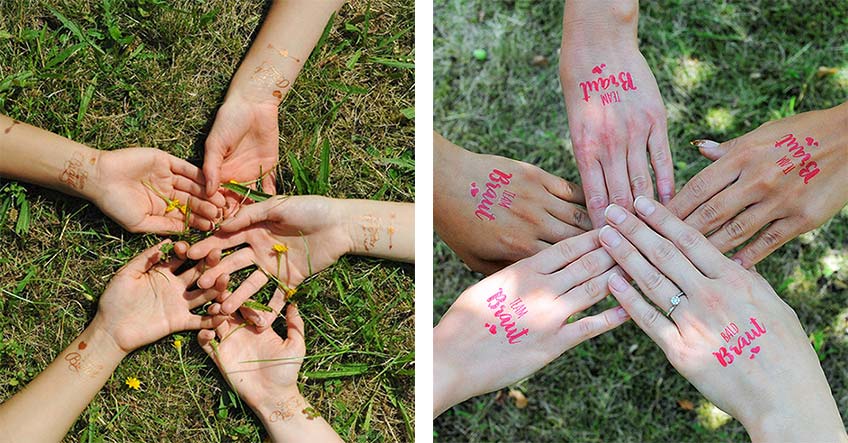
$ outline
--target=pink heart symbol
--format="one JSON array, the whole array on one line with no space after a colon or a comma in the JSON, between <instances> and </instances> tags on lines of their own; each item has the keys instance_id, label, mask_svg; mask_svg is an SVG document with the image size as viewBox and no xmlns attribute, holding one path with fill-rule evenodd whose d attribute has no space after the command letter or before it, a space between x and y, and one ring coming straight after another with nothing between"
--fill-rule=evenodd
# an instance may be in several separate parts
<instances>
[{"instance_id":1,"label":"pink heart symbol","mask_svg":"<svg viewBox=\"0 0 848 443\"><path fill-rule=\"evenodd\" d=\"M490 334L495 335L497 332L496 326L492 324L487 323L486 322L485 327L487 327L490 333Z\"/></svg>"},{"instance_id":2,"label":"pink heart symbol","mask_svg":"<svg viewBox=\"0 0 848 443\"><path fill-rule=\"evenodd\" d=\"M805 140L808 146L813 146L817 147L819 146L819 142L818 142L813 138L808 136L808 137L805 138Z\"/></svg>"},{"instance_id":3,"label":"pink heart symbol","mask_svg":"<svg viewBox=\"0 0 848 443\"><path fill-rule=\"evenodd\" d=\"M470 186L470 192L472 196L472 197L476 197L479 192L479 190L477 187L476 182L472 182Z\"/></svg>"},{"instance_id":4,"label":"pink heart symbol","mask_svg":"<svg viewBox=\"0 0 848 443\"><path fill-rule=\"evenodd\" d=\"M600 75L606 66L605 64L602 64L598 66L595 66L592 70L593 73Z\"/></svg>"},{"instance_id":5,"label":"pink heart symbol","mask_svg":"<svg viewBox=\"0 0 848 443\"><path fill-rule=\"evenodd\" d=\"M750 349L752 353L749 358L750 359L754 359L756 354L760 352L760 346L757 346Z\"/></svg>"}]
</instances>

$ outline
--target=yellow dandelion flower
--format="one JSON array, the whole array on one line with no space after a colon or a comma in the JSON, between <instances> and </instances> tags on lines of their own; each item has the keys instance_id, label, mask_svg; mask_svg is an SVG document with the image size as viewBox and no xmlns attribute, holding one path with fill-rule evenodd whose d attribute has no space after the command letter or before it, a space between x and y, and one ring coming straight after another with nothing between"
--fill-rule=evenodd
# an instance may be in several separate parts
<instances>
[{"instance_id":1,"label":"yellow dandelion flower","mask_svg":"<svg viewBox=\"0 0 848 443\"><path fill-rule=\"evenodd\" d=\"M182 204L177 207L184 216L187 212L187 204Z\"/></svg>"},{"instance_id":2,"label":"yellow dandelion flower","mask_svg":"<svg viewBox=\"0 0 848 443\"><path fill-rule=\"evenodd\" d=\"M287 300L297 292L297 289L295 288L287 288L285 292L285 299Z\"/></svg>"},{"instance_id":3,"label":"yellow dandelion flower","mask_svg":"<svg viewBox=\"0 0 848 443\"><path fill-rule=\"evenodd\" d=\"M182 341L182 340L178 338L174 340L173 345L178 351L181 351Z\"/></svg>"},{"instance_id":4,"label":"yellow dandelion flower","mask_svg":"<svg viewBox=\"0 0 848 443\"><path fill-rule=\"evenodd\" d=\"M166 214L167 213L175 209L181 208L181 203L178 199L168 200L168 204L165 210Z\"/></svg>"},{"instance_id":5,"label":"yellow dandelion flower","mask_svg":"<svg viewBox=\"0 0 848 443\"><path fill-rule=\"evenodd\" d=\"M279 254L280 254L284 253L288 251L288 248L283 244L274 244L273 246L273 250Z\"/></svg>"},{"instance_id":6,"label":"yellow dandelion flower","mask_svg":"<svg viewBox=\"0 0 848 443\"><path fill-rule=\"evenodd\" d=\"M240 183L233 179L229 180L230 185L231 184L234 184L239 185Z\"/></svg>"},{"instance_id":7,"label":"yellow dandelion flower","mask_svg":"<svg viewBox=\"0 0 848 443\"><path fill-rule=\"evenodd\" d=\"M126 381L125 379L125 384L130 388L135 390L139 390L140 389L141 381L138 379L134 377L127 377Z\"/></svg>"}]
</instances>

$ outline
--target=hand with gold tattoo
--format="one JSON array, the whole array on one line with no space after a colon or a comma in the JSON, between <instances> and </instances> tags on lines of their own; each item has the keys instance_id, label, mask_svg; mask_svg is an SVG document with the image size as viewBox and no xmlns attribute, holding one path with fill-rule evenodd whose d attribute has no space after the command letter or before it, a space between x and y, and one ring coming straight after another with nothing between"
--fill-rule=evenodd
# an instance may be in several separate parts
<instances>
[{"instance_id":1,"label":"hand with gold tattoo","mask_svg":"<svg viewBox=\"0 0 848 443\"><path fill-rule=\"evenodd\" d=\"M750 133L721 144L707 140L694 140L703 155L715 161L691 179L668 205L671 211L702 233L707 234L711 243L724 253L753 239L732 256L746 268L754 265L784 244L801 234L819 227L848 203L848 175L844 171L844 161L848 156L848 102L830 109L808 112L765 124Z\"/></svg>"},{"instance_id":2,"label":"hand with gold tattoo","mask_svg":"<svg viewBox=\"0 0 848 443\"><path fill-rule=\"evenodd\" d=\"M650 302L644 298L617 273L609 277L609 289L643 331L662 348L670 363L709 400L742 423L754 441L848 441L843 423L816 354L794 311L777 295L764 278L727 258L696 230L673 215L669 210L650 198L638 197L634 203L637 216L613 204L604 213L609 225L601 229L599 236L604 248L627 274L633 277Z\"/></svg>"},{"instance_id":3,"label":"hand with gold tattoo","mask_svg":"<svg viewBox=\"0 0 848 443\"><path fill-rule=\"evenodd\" d=\"M162 262L160 249L171 242L166 240L146 250L130 261L113 278L100 298L98 311L90 325L60 353L50 365L21 391L0 405L0 431L3 441L24 442L61 441L79 415L103 386L108 382L119 363L133 350L178 331L213 327L213 317L191 314L192 310L216 298L225 287L224 282L218 282L212 290L188 290L200 274L200 264L179 273L185 261L183 256ZM183 244L173 250L185 250L187 246ZM121 385L121 379L112 382Z\"/></svg>"},{"instance_id":4,"label":"hand with gold tattoo","mask_svg":"<svg viewBox=\"0 0 848 443\"><path fill-rule=\"evenodd\" d=\"M231 315L253 294L269 281L268 275L274 276L285 289L294 290L305 278L330 266L345 254L363 255L410 262L414 261L414 210L412 204L359 200L334 199L317 196L272 197L263 202L242 206L234 216L220 224L220 231L190 247L188 257L197 260L208 257L215 265L208 267L198 281L198 286L204 288L211 287L215 281L238 270L255 265L261 268L255 271L234 291L222 300L222 313ZM238 249L218 262L223 250L237 247L245 244L244 248ZM255 319L260 327L268 327L268 323L259 316Z\"/></svg>"},{"instance_id":5,"label":"hand with gold tattoo","mask_svg":"<svg viewBox=\"0 0 848 443\"><path fill-rule=\"evenodd\" d=\"M570 322L571 318L606 298L608 292L606 285L608 277L613 271L614 262L600 246L596 232L592 231L560 242L532 256L503 269L464 291L441 319L433 331L434 377L434 415L437 416L449 408L470 398L505 387L532 374L580 343L616 327L628 320L628 314L620 307L611 308L601 313Z\"/></svg>"},{"instance_id":6,"label":"hand with gold tattoo","mask_svg":"<svg viewBox=\"0 0 848 443\"><path fill-rule=\"evenodd\" d=\"M656 191L662 201L667 202L674 194L674 173L668 139L666 110L655 79L647 62L639 50L637 36L639 9L638 0L570 0L565 3L560 71L561 82L568 116L568 125L590 217L594 226L599 228L603 223L603 211L609 203L616 203L631 210L634 197L655 195L648 163L648 157L656 178Z\"/></svg>"},{"instance_id":7,"label":"hand with gold tattoo","mask_svg":"<svg viewBox=\"0 0 848 443\"><path fill-rule=\"evenodd\" d=\"M583 192L579 187L532 165L502 157L472 153L448 141L434 132L434 227L436 232L472 270L489 274L531 255L561 240L578 235L591 229L591 222L583 206Z\"/></svg>"}]
</instances>

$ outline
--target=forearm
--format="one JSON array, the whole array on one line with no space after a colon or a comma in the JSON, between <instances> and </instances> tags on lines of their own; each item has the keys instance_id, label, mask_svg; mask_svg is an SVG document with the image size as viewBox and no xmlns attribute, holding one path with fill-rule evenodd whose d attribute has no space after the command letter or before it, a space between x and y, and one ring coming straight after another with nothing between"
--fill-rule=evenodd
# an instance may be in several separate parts
<instances>
[{"instance_id":1,"label":"forearm","mask_svg":"<svg viewBox=\"0 0 848 443\"><path fill-rule=\"evenodd\" d=\"M61 192L89 199L95 193L97 165L101 152L53 133L4 116L0 115L0 176L44 186Z\"/></svg>"},{"instance_id":2,"label":"forearm","mask_svg":"<svg viewBox=\"0 0 848 443\"><path fill-rule=\"evenodd\" d=\"M366 200L337 200L341 205L344 223L351 242L350 254L383 258L398 261L414 263L414 204Z\"/></svg>"},{"instance_id":3,"label":"forearm","mask_svg":"<svg viewBox=\"0 0 848 443\"><path fill-rule=\"evenodd\" d=\"M227 94L227 99L237 96L245 100L256 103L271 103L279 105L293 85L299 73L321 35L330 16L343 4L345 0L276 0L272 5L256 38L234 77Z\"/></svg>"},{"instance_id":4,"label":"forearm","mask_svg":"<svg viewBox=\"0 0 848 443\"><path fill-rule=\"evenodd\" d=\"M9 441L61 441L78 416L102 387L125 355L108 335L98 328L95 321L39 375L20 392L0 406L0 435Z\"/></svg>"},{"instance_id":5,"label":"forearm","mask_svg":"<svg viewBox=\"0 0 848 443\"><path fill-rule=\"evenodd\" d=\"M273 442L278 443L307 441L326 442L342 441L338 435L333 429L302 396L297 390L291 392L272 395L261 405L251 406L255 414L259 417Z\"/></svg>"},{"instance_id":6,"label":"forearm","mask_svg":"<svg viewBox=\"0 0 848 443\"><path fill-rule=\"evenodd\" d=\"M458 197L457 187L462 185L455 182L461 175L466 156L474 156L472 153L446 139L439 134L434 132L434 157L433 180L433 212L434 230L444 239L443 233L447 224L457 222L456 205L453 201Z\"/></svg>"},{"instance_id":7,"label":"forearm","mask_svg":"<svg viewBox=\"0 0 848 443\"><path fill-rule=\"evenodd\" d=\"M450 337L450 334L440 329L439 324L434 328L433 337L433 418L437 417L455 405L464 401L468 398L461 393L462 380L458 380L459 373L451 362L452 352L445 346L457 338L455 337Z\"/></svg>"},{"instance_id":8,"label":"forearm","mask_svg":"<svg viewBox=\"0 0 848 443\"><path fill-rule=\"evenodd\" d=\"M639 10L638 0L567 0L564 7L562 49L563 55L575 52L586 46L610 46L631 45L636 48Z\"/></svg>"}]
</instances>

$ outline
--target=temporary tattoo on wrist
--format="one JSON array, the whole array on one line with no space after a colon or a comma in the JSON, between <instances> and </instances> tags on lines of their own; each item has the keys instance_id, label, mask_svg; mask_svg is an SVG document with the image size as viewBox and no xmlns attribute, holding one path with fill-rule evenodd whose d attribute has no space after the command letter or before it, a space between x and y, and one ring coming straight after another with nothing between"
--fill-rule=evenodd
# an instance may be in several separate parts
<instances>
[{"instance_id":1,"label":"temporary tattoo on wrist","mask_svg":"<svg viewBox=\"0 0 848 443\"><path fill-rule=\"evenodd\" d=\"M393 247L393 235L395 232L394 222L395 220L395 214L391 212L390 217L390 224L387 229L388 236L389 240L389 244L388 247L390 251Z\"/></svg>"},{"instance_id":2,"label":"temporary tattoo on wrist","mask_svg":"<svg viewBox=\"0 0 848 443\"><path fill-rule=\"evenodd\" d=\"M290 59L296 62L297 63L301 63L300 59L289 54L289 52L286 48L281 50L277 48L273 45L268 43L267 47L268 49L272 49L276 51L281 57Z\"/></svg>"},{"instance_id":3,"label":"temporary tattoo on wrist","mask_svg":"<svg viewBox=\"0 0 848 443\"><path fill-rule=\"evenodd\" d=\"M529 332L528 328L518 329L517 321L522 317L528 313L527 307L522 300L518 297L506 304L507 296L500 287L496 293L487 298L486 302L495 319L492 323L485 323L484 327L488 329L489 333L493 335L497 335L497 326L502 327L509 344L516 344L522 342L518 339L523 336L527 336Z\"/></svg>"},{"instance_id":4,"label":"temporary tattoo on wrist","mask_svg":"<svg viewBox=\"0 0 848 443\"><path fill-rule=\"evenodd\" d=\"M307 405L301 396L290 396L287 400L279 401L275 404L275 409L268 416L268 420L272 423L280 421L287 421L294 417L295 412Z\"/></svg>"},{"instance_id":5,"label":"temporary tattoo on wrist","mask_svg":"<svg viewBox=\"0 0 848 443\"><path fill-rule=\"evenodd\" d=\"M380 237L381 223L379 218L371 215L366 215L361 217L362 243L363 248L367 252L374 248L379 240Z\"/></svg>"},{"instance_id":6,"label":"temporary tattoo on wrist","mask_svg":"<svg viewBox=\"0 0 848 443\"><path fill-rule=\"evenodd\" d=\"M60 176L60 180L75 189L82 190L85 186L88 177L88 173L84 168L85 159L82 152L77 151L73 153L72 157L65 162L65 168Z\"/></svg>"},{"instance_id":7,"label":"temporary tattoo on wrist","mask_svg":"<svg viewBox=\"0 0 848 443\"><path fill-rule=\"evenodd\" d=\"M766 334L765 326L760 324L755 317L748 318L753 328L737 338L736 345L730 345L729 347L733 354L729 352L727 347L721 346L717 352L712 352L723 368L733 364L735 359L734 355L741 356L747 347L750 352L749 359L753 360L761 349L759 345L751 347L752 343L758 338ZM739 333L739 329L734 323L730 323L720 334L727 344L733 337Z\"/></svg>"},{"instance_id":8,"label":"temporary tattoo on wrist","mask_svg":"<svg viewBox=\"0 0 848 443\"><path fill-rule=\"evenodd\" d=\"M475 212L475 216L481 220L488 221L495 220L496 216L492 211L494 205L508 209L510 209L516 194L505 189L509 184L513 174L509 174L494 168L488 176L489 180L486 186L486 191L482 193ZM481 192L476 182L471 182L469 191L472 197L476 199ZM499 197L497 189L504 187Z\"/></svg>"},{"instance_id":9,"label":"temporary tattoo on wrist","mask_svg":"<svg viewBox=\"0 0 848 443\"><path fill-rule=\"evenodd\" d=\"M9 134L11 130L12 130L14 126L20 124L21 122L17 120L13 120L12 124L7 128L4 131L5 134Z\"/></svg>"},{"instance_id":10,"label":"temporary tattoo on wrist","mask_svg":"<svg viewBox=\"0 0 848 443\"><path fill-rule=\"evenodd\" d=\"M602 75L603 71L606 67L605 63L592 68L592 73L598 75L597 79L578 83L583 93L583 100L588 103L591 97L590 93L594 92L600 94L602 107L614 103L621 102L621 97L618 91L602 92L607 90L611 87L615 87L619 88L623 91L638 90L634 84L631 73L627 71L622 71L617 74Z\"/></svg>"},{"instance_id":11,"label":"temporary tattoo on wrist","mask_svg":"<svg viewBox=\"0 0 848 443\"><path fill-rule=\"evenodd\" d=\"M809 183L820 171L816 161L811 161L812 155L807 149L812 150L819 147L819 142L812 137L808 136L803 139L807 147L806 149L791 132L775 142L774 147L778 149L785 146L791 156L785 155L775 162L778 167L782 169L784 176L799 166L798 175L804 179L804 184ZM797 166L794 159L800 159Z\"/></svg>"},{"instance_id":12,"label":"temporary tattoo on wrist","mask_svg":"<svg viewBox=\"0 0 848 443\"><path fill-rule=\"evenodd\" d=\"M276 67L264 60L262 64L256 67L251 77L259 86L270 89L274 88L284 89L289 87L291 83ZM283 93L276 89L272 95L280 100Z\"/></svg>"},{"instance_id":13,"label":"temporary tattoo on wrist","mask_svg":"<svg viewBox=\"0 0 848 443\"><path fill-rule=\"evenodd\" d=\"M71 352L64 356L64 360L68 363L68 367L72 372L85 375L93 378L103 370L103 365L93 363L80 352ZM77 346L77 350L81 351L85 350L88 346L85 341L80 341Z\"/></svg>"}]
</instances>

